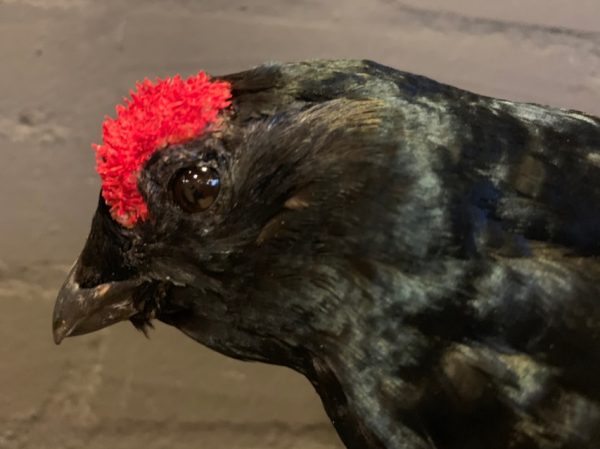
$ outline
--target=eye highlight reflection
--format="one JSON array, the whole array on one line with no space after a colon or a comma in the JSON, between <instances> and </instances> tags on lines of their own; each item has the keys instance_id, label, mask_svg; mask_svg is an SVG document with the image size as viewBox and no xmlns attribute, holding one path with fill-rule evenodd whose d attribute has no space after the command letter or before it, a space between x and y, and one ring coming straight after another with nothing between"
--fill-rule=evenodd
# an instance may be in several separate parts
<instances>
[{"instance_id":1,"label":"eye highlight reflection","mask_svg":"<svg viewBox=\"0 0 600 449\"><path fill-rule=\"evenodd\" d=\"M219 193L221 184L220 178L218 172L211 167L205 166L195 166L182 169L175 174L170 184L173 199L178 206L183 210L189 213L194 213L203 211L209 208L215 201Z\"/></svg>"}]
</instances>

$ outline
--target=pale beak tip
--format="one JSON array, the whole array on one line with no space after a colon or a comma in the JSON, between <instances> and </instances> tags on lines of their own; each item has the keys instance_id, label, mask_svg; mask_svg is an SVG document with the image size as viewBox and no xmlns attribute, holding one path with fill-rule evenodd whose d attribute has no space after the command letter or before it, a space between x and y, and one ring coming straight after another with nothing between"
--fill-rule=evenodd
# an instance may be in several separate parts
<instances>
[{"instance_id":1,"label":"pale beak tip","mask_svg":"<svg viewBox=\"0 0 600 449\"><path fill-rule=\"evenodd\" d=\"M65 322L63 321L61 322L55 322L53 325L53 336L55 344L58 345L63 341L63 339L67 337L69 333L69 329Z\"/></svg>"}]
</instances>

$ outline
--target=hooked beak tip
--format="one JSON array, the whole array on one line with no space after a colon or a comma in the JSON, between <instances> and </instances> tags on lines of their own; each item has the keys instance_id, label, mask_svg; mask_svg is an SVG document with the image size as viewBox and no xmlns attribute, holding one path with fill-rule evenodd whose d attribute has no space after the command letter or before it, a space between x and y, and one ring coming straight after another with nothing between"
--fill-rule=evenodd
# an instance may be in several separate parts
<instances>
[{"instance_id":1,"label":"hooked beak tip","mask_svg":"<svg viewBox=\"0 0 600 449\"><path fill-rule=\"evenodd\" d=\"M70 332L69 328L64 320L61 320L53 323L53 336L55 344L58 345L68 336Z\"/></svg>"},{"instance_id":2,"label":"hooked beak tip","mask_svg":"<svg viewBox=\"0 0 600 449\"><path fill-rule=\"evenodd\" d=\"M78 266L76 262L57 296L53 317L53 340L58 346L65 338L75 335L80 335L98 330L120 321L124 321L139 312L133 298L134 291L144 282L138 279L108 282L84 289L76 280L75 275Z\"/></svg>"}]
</instances>

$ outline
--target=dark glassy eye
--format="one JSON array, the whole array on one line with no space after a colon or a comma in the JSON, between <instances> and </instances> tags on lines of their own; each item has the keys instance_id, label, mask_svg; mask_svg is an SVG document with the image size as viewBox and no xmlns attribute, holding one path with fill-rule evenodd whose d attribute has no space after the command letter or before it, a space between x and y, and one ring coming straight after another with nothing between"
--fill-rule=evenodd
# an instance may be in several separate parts
<instances>
[{"instance_id":1,"label":"dark glassy eye","mask_svg":"<svg viewBox=\"0 0 600 449\"><path fill-rule=\"evenodd\" d=\"M174 201L185 211L191 213L203 211L210 207L214 202L220 190L220 180L218 172L212 168L205 166L193 167L183 169L176 173L171 182L170 186Z\"/></svg>"}]
</instances>

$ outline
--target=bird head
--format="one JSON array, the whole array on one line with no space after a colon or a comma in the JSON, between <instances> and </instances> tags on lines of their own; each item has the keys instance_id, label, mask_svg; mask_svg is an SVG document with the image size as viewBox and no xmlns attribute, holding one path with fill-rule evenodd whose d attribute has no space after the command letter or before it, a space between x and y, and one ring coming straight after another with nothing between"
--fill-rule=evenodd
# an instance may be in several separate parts
<instances>
[{"instance_id":1,"label":"bird head","mask_svg":"<svg viewBox=\"0 0 600 449\"><path fill-rule=\"evenodd\" d=\"M265 68L215 81L202 73L187 79L177 78L141 82L113 117L104 122L102 144L94 146L103 187L86 244L58 295L53 318L54 338L59 344L65 337L88 333L127 319L144 332L155 318L173 325L199 341L233 357L299 365L315 333L325 337L317 340L320 348L330 339L341 339L348 323L341 317L351 305L350 273L363 273L360 257L375 251L385 255L390 246L376 237L377 230L391 225L380 212L388 196L401 192L397 176L392 170L396 142L392 129L380 126L387 109L382 101L357 94L352 98L333 89L315 96L315 79L308 85L283 81L277 68ZM365 235L365 223L373 221L373 234ZM397 114L385 121L392 124Z\"/></svg>"},{"instance_id":2,"label":"bird head","mask_svg":"<svg viewBox=\"0 0 600 449\"><path fill-rule=\"evenodd\" d=\"M578 113L490 99L366 61L317 61L282 65L273 64L213 80L203 73L184 80L179 77L143 83L103 126L103 142L95 147L102 189L87 241L59 294L54 311L54 341L128 320L145 333L155 319L174 326L199 342L229 356L285 365L305 374L315 386L338 432L349 448L417 447L474 448L598 447L596 360L598 303L596 245L598 241L597 174L598 120Z\"/></svg>"}]
</instances>

